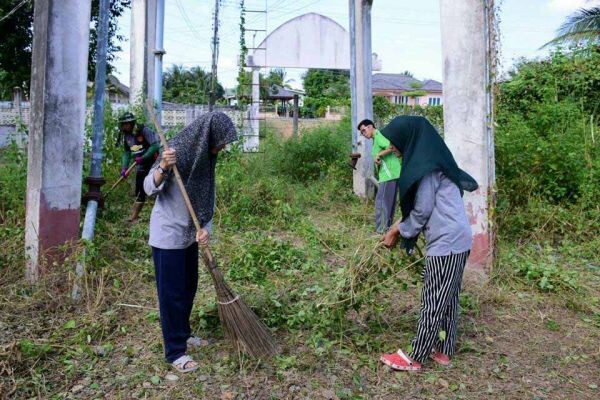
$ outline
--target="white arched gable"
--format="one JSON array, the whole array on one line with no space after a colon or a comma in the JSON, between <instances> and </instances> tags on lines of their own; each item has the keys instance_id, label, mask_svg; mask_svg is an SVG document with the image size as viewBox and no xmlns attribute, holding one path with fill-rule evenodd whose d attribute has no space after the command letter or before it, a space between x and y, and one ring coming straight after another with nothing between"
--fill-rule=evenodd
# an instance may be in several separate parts
<instances>
[{"instance_id":1,"label":"white arched gable","mask_svg":"<svg viewBox=\"0 0 600 400\"><path fill-rule=\"evenodd\" d=\"M292 19L281 25L267 36L248 57L247 64L250 67L315 68L338 69L350 69L349 33L342 26L330 18L316 13L308 13Z\"/></svg>"}]
</instances>

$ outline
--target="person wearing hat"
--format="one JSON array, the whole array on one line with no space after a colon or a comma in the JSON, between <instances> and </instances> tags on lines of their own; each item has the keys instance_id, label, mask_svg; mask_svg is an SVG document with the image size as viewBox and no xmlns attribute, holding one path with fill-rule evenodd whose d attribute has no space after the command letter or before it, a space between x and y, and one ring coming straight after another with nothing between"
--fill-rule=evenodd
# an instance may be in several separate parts
<instances>
[{"instance_id":1,"label":"person wearing hat","mask_svg":"<svg viewBox=\"0 0 600 400\"><path fill-rule=\"evenodd\" d=\"M135 192L136 198L129 221L136 222L142 209L146 199L146 194L143 187L143 183L158 155L160 145L153 131L141 124L136 124L136 117L130 112L125 112L119 119L119 123L120 131L123 136L123 142L124 150L121 162L121 176L126 178L128 168L132 159L137 163Z\"/></svg>"}]
</instances>

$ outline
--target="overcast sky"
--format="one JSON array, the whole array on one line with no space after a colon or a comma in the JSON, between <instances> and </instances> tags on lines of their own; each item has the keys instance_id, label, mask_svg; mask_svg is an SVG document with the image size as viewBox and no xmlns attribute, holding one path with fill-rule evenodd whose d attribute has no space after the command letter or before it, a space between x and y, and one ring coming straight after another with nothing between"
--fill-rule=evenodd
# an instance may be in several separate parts
<instances>
[{"instance_id":1,"label":"overcast sky","mask_svg":"<svg viewBox=\"0 0 600 400\"><path fill-rule=\"evenodd\" d=\"M439 0L374 0L372 12L372 49L383 62L383 72L397 73L409 70L418 78L442 79ZM556 30L566 18L580 7L600 4L600 0L502 0L500 17L502 69L506 70L520 57L530 58L542 56L548 52L539 48L554 37ZM213 0L166 0L164 44L164 69L176 64L188 67L199 65L209 71L211 66L211 51ZM268 10L266 22L263 14L248 14L246 28L273 30L288 20L308 12L316 12L332 18L347 29L348 25L348 0L246 0L246 9ZM237 56L239 52L239 0L221 0L220 53L218 67L219 80L227 87L235 87L237 72ZM123 50L115 63L117 76L124 84L129 85L129 41L121 43ZM128 38L130 27L130 14L128 10L119 21L120 34ZM292 85L300 88L302 70L287 69L287 77L295 80Z\"/></svg>"}]
</instances>

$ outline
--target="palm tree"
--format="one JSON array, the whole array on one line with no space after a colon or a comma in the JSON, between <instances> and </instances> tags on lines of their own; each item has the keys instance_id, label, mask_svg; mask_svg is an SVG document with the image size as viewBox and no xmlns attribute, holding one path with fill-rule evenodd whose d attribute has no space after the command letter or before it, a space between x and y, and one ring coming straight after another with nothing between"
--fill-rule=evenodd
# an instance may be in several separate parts
<instances>
[{"instance_id":1,"label":"palm tree","mask_svg":"<svg viewBox=\"0 0 600 400\"><path fill-rule=\"evenodd\" d=\"M546 43L543 47L562 43L575 44L582 42L595 43L600 43L600 5L589 9L581 9L567 18L567 19L557 31L558 36L550 42Z\"/></svg>"}]
</instances>

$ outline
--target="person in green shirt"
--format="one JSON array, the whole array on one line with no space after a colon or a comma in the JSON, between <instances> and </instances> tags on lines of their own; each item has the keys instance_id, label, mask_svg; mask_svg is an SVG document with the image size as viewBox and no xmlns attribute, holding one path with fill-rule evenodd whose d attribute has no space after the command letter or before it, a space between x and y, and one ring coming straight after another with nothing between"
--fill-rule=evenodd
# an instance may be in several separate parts
<instances>
[{"instance_id":1,"label":"person in green shirt","mask_svg":"<svg viewBox=\"0 0 600 400\"><path fill-rule=\"evenodd\" d=\"M135 193L136 199L129 221L136 222L146 199L146 194L143 188L143 182L153 164L158 156L160 145L153 131L141 124L136 124L136 117L131 113L126 111L119 119L120 132L123 136L123 151L121 163L121 176L126 178L129 165L132 160L137 164Z\"/></svg>"},{"instance_id":2,"label":"person in green shirt","mask_svg":"<svg viewBox=\"0 0 600 400\"><path fill-rule=\"evenodd\" d=\"M396 205L398 182L400 176L401 166L401 162L398 156L394 151L389 140L382 135L371 120L365 119L358 124L358 130L365 138L373 140L372 155L378 170L378 179L379 185L375 201L375 219L376 231L379 233L385 233L393 223Z\"/></svg>"}]
</instances>

